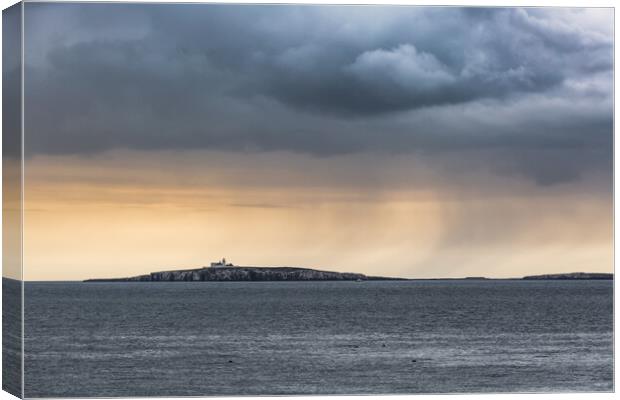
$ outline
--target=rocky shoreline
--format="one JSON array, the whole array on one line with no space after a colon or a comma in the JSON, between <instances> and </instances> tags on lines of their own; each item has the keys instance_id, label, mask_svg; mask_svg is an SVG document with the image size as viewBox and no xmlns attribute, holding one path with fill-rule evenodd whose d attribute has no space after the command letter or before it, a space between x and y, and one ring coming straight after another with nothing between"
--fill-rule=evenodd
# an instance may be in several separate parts
<instances>
[{"instance_id":1,"label":"rocky shoreline","mask_svg":"<svg viewBox=\"0 0 620 400\"><path fill-rule=\"evenodd\" d=\"M359 273L345 273L294 267L271 267L237 266L205 267L193 269L164 271L130 277L116 278L88 279L83 282L177 282L200 281L288 281L348 281L393 280L411 280L404 278L369 276ZM614 280L612 273L596 273L574 272L570 273L533 275L520 278L514 278L508 280ZM492 278L480 277L468 277L464 278L418 279L412 280L496 280Z\"/></svg>"},{"instance_id":2,"label":"rocky shoreline","mask_svg":"<svg viewBox=\"0 0 620 400\"><path fill-rule=\"evenodd\" d=\"M400 278L376 277L357 273L344 273L292 267L261 267L232 266L213 268L206 267L195 269L154 272L149 274L122 278L96 279L89 279L84 282L159 282L188 281L355 281L378 280L404 280Z\"/></svg>"},{"instance_id":3,"label":"rocky shoreline","mask_svg":"<svg viewBox=\"0 0 620 400\"><path fill-rule=\"evenodd\" d=\"M539 275L526 276L521 279L525 280L613 280L613 273L593 273L575 272L573 273L547 274Z\"/></svg>"}]
</instances>

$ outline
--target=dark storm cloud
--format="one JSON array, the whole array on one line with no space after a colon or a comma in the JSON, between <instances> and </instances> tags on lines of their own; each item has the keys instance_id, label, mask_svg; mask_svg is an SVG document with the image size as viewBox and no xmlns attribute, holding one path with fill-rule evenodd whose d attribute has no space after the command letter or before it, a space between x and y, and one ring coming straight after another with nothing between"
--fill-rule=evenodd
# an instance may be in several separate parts
<instances>
[{"instance_id":1,"label":"dark storm cloud","mask_svg":"<svg viewBox=\"0 0 620 400\"><path fill-rule=\"evenodd\" d=\"M3 110L2 127L4 134L2 135L3 149L2 153L5 160L12 159L20 159L22 150L21 145L21 68L20 64L21 56L21 5L15 5L3 11L2 16L3 21L2 26L2 74L3 86L2 93L3 99L2 106Z\"/></svg>"},{"instance_id":2,"label":"dark storm cloud","mask_svg":"<svg viewBox=\"0 0 620 400\"><path fill-rule=\"evenodd\" d=\"M117 148L144 149L219 149L235 151L283 150L324 156L358 152L441 152L472 148L496 148L507 156L489 165L493 169L512 168L544 185L573 180L589 169L608 171L611 158L612 112L611 100L612 42L607 26L599 29L576 10L567 14L566 10L481 9L390 7L65 4L28 4L26 12L26 124L28 153L90 153Z\"/></svg>"}]
</instances>

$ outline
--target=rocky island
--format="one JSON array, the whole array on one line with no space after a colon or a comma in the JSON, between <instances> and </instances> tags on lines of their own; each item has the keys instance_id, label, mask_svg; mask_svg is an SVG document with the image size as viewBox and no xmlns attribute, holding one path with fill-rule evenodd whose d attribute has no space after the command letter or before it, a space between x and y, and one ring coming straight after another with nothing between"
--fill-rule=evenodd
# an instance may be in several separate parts
<instances>
[{"instance_id":1,"label":"rocky island","mask_svg":"<svg viewBox=\"0 0 620 400\"><path fill-rule=\"evenodd\" d=\"M184 281L354 281L377 280L404 280L400 278L395 278L368 276L358 273L344 273L294 267L267 267L245 266L235 266L223 260L219 262L211 263L211 266L193 269L154 272L149 274L123 278L91 279L85 280L85 282L161 282Z\"/></svg>"},{"instance_id":2,"label":"rocky island","mask_svg":"<svg viewBox=\"0 0 620 400\"><path fill-rule=\"evenodd\" d=\"M404 278L369 276L359 273L337 272L298 267L275 267L237 266L224 260L213 262L208 266L193 269L173 270L154 272L148 274L129 277L113 278L88 279L83 282L144 282L209 281L354 281L387 280L411 280ZM512 278L519 280L612 280L614 274L606 273L594 273L574 272L572 273L550 274L526 276L521 278ZM492 278L472 276L463 278L417 279L412 280L495 280Z\"/></svg>"},{"instance_id":3,"label":"rocky island","mask_svg":"<svg viewBox=\"0 0 620 400\"><path fill-rule=\"evenodd\" d=\"M613 273L594 273L576 272L571 273L550 274L526 276L521 279L528 280L613 280Z\"/></svg>"}]
</instances>

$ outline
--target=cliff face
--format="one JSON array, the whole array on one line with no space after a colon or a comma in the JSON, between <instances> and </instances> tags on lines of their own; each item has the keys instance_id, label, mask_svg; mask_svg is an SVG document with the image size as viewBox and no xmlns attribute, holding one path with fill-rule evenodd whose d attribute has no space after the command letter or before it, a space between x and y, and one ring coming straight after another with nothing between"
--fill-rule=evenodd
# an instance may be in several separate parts
<instances>
[{"instance_id":1,"label":"cliff face","mask_svg":"<svg viewBox=\"0 0 620 400\"><path fill-rule=\"evenodd\" d=\"M154 272L150 274L126 278L104 279L90 279L85 282L129 282L133 281L152 282L183 281L323 281L330 280L345 281L389 279L390 278L370 277L357 273L344 273L316 270L303 268L281 267L221 267L217 268L205 268L185 270Z\"/></svg>"}]
</instances>

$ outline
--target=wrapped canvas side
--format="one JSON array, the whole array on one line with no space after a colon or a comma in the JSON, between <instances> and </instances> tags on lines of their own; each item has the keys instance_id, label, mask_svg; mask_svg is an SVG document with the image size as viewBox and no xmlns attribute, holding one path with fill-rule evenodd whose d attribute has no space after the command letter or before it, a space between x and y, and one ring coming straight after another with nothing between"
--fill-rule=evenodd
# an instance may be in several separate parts
<instances>
[{"instance_id":1,"label":"wrapped canvas side","mask_svg":"<svg viewBox=\"0 0 620 400\"><path fill-rule=\"evenodd\" d=\"M2 389L18 397L23 397L23 299L22 248L22 195L23 191L22 142L22 81L23 77L22 58L22 2L3 10L2 73L2 94L3 102L2 139L3 217L2 221L3 243L2 261L3 265L2 309Z\"/></svg>"}]
</instances>

